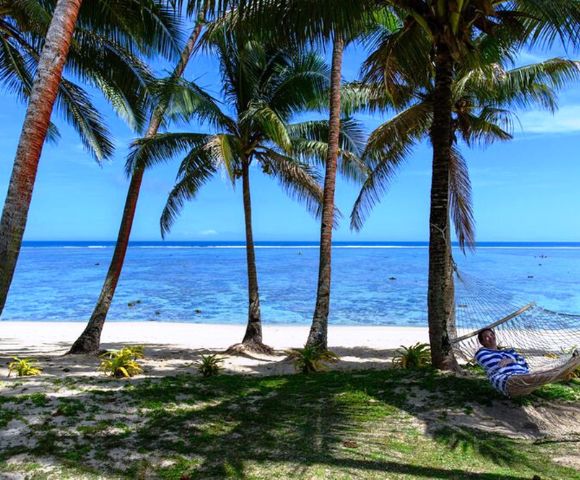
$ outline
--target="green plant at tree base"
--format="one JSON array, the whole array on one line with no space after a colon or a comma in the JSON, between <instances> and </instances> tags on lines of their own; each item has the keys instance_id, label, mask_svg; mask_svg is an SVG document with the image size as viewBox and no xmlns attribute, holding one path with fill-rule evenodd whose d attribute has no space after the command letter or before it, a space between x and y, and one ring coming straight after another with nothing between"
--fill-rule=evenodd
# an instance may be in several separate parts
<instances>
[{"instance_id":1,"label":"green plant at tree base","mask_svg":"<svg viewBox=\"0 0 580 480\"><path fill-rule=\"evenodd\" d=\"M118 378L128 378L139 374L143 372L142 368L136 360L144 358L144 346L134 346L130 347L126 346L120 350L107 352L99 357L102 359L99 369L109 375Z\"/></svg>"},{"instance_id":2,"label":"green plant at tree base","mask_svg":"<svg viewBox=\"0 0 580 480\"><path fill-rule=\"evenodd\" d=\"M223 361L216 353L211 355L202 355L198 361L194 363L199 373L204 377L210 377L218 375L221 370L223 369L221 365Z\"/></svg>"},{"instance_id":3,"label":"green plant at tree base","mask_svg":"<svg viewBox=\"0 0 580 480\"><path fill-rule=\"evenodd\" d=\"M431 364L431 352L428 344L419 342L409 347L402 346L397 351L393 359L393 366L397 368L402 368L406 369L413 368L422 368Z\"/></svg>"},{"instance_id":4,"label":"green plant at tree base","mask_svg":"<svg viewBox=\"0 0 580 480\"><path fill-rule=\"evenodd\" d=\"M292 349L287 351L288 358L292 360L296 371L304 374L325 371L330 363L335 363L339 361L339 356L333 352L328 350L322 350L314 346L310 347Z\"/></svg>"},{"instance_id":5,"label":"green plant at tree base","mask_svg":"<svg viewBox=\"0 0 580 480\"><path fill-rule=\"evenodd\" d=\"M18 357L13 357L13 361L8 364L9 373L8 374L8 378L14 372L16 372L17 376L33 376L41 374L42 369L36 366L34 361L30 359L21 359Z\"/></svg>"}]
</instances>

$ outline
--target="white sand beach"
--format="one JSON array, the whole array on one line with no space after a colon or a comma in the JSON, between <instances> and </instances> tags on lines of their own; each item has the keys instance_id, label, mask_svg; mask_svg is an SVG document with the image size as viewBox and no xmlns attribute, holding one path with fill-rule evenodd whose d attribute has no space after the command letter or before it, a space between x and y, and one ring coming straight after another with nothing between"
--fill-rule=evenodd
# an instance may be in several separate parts
<instances>
[{"instance_id":1,"label":"white sand beach","mask_svg":"<svg viewBox=\"0 0 580 480\"><path fill-rule=\"evenodd\" d=\"M245 326L162 322L108 322L104 328L101 345L103 349L116 349L128 344L144 344L145 359L140 360L145 372L131 379L111 379L98 370L99 357L83 355L64 355L85 326L83 322L20 322L6 321L0 323L0 395L7 397L35 394L46 395L51 399L76 398L80 393L93 390L120 391L130 384L137 385L148 380L187 373L198 374L194 363L202 354L220 353L243 337ZM474 404L472 412L468 415L463 411L445 415L447 426L475 428L516 438L576 438L578 431L578 407L572 404L557 404L535 405L523 408L504 402L499 407ZM362 370L355 377L364 376L367 369L389 369L394 352L401 346L428 341L428 328L379 326L329 326L329 348L340 356L340 361L330 367L334 370ZM285 354L285 349L303 346L309 330L308 326L264 325L264 341L277 350L274 356L256 355L233 356L223 355L224 373L243 375L272 375L294 373L294 367ZM13 356L33 358L42 369L42 375L31 377L8 377L7 364ZM0 434L0 446L24 443L30 448L33 437L26 436L27 424L17 422ZM98 414L100 420L111 422L118 420L118 410ZM42 407L30 405L26 407L26 416L39 419ZM429 424L439 413L435 411L431 420L415 420L415 426L429 432ZM576 467L577 458L567 455L566 464ZM416 402L426 398L423 393L409 401ZM58 427L59 435L64 435L66 431L64 427ZM140 421L136 415L133 422Z\"/></svg>"},{"instance_id":2,"label":"white sand beach","mask_svg":"<svg viewBox=\"0 0 580 480\"><path fill-rule=\"evenodd\" d=\"M227 325L157 322L108 322L104 328L102 338L102 349L115 349L127 344L144 344L146 357L143 361L146 376L160 376L194 370L192 364L202 353L218 353L241 340L245 329L244 325ZM58 376L65 375L95 375L98 362L96 357L72 356L63 356L84 328L85 324L81 322L29 322L7 321L0 323L0 376L7 375L6 363L13 356L34 358L40 363L45 374ZM342 358L333 368L343 369L384 368L388 366L395 350L402 345L411 345L417 342L428 342L427 328L420 327L366 326L329 326L329 347ZM291 373L293 366L284 360L286 349L303 346L310 327L306 325L264 325L264 342L277 350L277 356L224 356L224 368L227 373L260 374Z\"/></svg>"}]
</instances>

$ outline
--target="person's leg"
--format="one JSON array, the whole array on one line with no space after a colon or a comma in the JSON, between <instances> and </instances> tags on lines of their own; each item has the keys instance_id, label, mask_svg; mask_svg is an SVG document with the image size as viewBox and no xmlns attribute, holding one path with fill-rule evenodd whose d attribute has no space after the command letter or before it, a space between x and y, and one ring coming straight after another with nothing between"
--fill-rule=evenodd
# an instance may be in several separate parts
<instances>
[{"instance_id":1,"label":"person's leg","mask_svg":"<svg viewBox=\"0 0 580 480\"><path fill-rule=\"evenodd\" d=\"M546 371L523 375L513 375L507 380L506 387L507 392L510 397L517 397L527 395L539 388L547 384L556 382L567 379L574 370L580 367L580 356L574 355L567 363L559 367Z\"/></svg>"}]
</instances>

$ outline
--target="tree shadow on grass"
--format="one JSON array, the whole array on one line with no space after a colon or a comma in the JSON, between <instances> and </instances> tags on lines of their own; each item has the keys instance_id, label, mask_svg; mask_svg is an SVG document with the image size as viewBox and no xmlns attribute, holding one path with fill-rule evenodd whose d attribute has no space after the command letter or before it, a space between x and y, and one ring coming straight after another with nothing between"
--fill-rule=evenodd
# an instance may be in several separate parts
<instances>
[{"instance_id":1,"label":"tree shadow on grass","mask_svg":"<svg viewBox=\"0 0 580 480\"><path fill-rule=\"evenodd\" d=\"M388 370L383 372L362 371L353 373L333 372L308 376L261 377L225 376L205 380L189 375L123 382L119 391L107 390L89 392L80 390L74 394L75 404L88 406L58 428L60 399L44 407L45 422L38 426L39 444L30 450L36 456L48 455L62 464L76 469L131 478L151 477L204 479L217 478L372 478L378 475L404 475L417 479L529 480L531 471L543 472L542 459L531 459L519 451L520 443L497 435L482 436L466 427L450 428L442 414L462 409L476 398L490 403L501 401L498 395L479 379L463 379L425 371ZM110 412L109 425L130 425L130 429L97 427L105 412ZM473 472L469 461L464 459L468 454L480 462L479 473ZM97 415L95 427L82 422L92 413ZM102 460L90 467L91 448ZM517 473L498 472L494 464L511 468ZM159 460L172 461L172 465L163 466Z\"/></svg>"},{"instance_id":2,"label":"tree shadow on grass","mask_svg":"<svg viewBox=\"0 0 580 480\"><path fill-rule=\"evenodd\" d=\"M197 458L192 466L184 468L182 474L191 478L268 478L271 468L279 478L293 478L312 477L317 468L348 478L362 477L365 472L381 472L385 474L403 474L419 478L448 479L484 479L511 480L529 478L517 475L492 473L475 473L459 468L443 468L398 460L391 456L389 450L391 437L400 433L400 429L413 429L412 421L401 419L396 416L397 409L401 407L401 399L380 405L363 403L374 399L364 390L357 391L353 383L345 389L344 381L352 382L352 378L337 375L336 382L331 382L322 390L310 377L297 376L274 380L277 385L270 384L264 392L260 382L223 402L200 411L170 412L150 420L139 433L142 441L184 453L195 452ZM507 440L491 438L476 452L482 456L496 459L499 451L504 452L499 462L507 465L526 466L525 457L517 454L517 448ZM193 431L189 436L188 429L201 414L210 425L222 425L220 431ZM172 444L162 440L163 431L168 428L182 433L182 438ZM434 438L440 442L441 449L457 449L458 441L454 439L452 444L445 440L450 437L441 432ZM464 433L461 441L465 446L471 437ZM140 391L140 395L156 394L154 390Z\"/></svg>"}]
</instances>

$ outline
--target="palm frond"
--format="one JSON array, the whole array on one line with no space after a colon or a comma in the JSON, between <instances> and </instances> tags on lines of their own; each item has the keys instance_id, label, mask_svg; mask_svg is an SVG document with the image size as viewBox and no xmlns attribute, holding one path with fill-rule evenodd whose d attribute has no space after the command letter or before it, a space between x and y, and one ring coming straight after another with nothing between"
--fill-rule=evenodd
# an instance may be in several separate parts
<instances>
[{"instance_id":1,"label":"palm frond","mask_svg":"<svg viewBox=\"0 0 580 480\"><path fill-rule=\"evenodd\" d=\"M399 102L395 104L395 100L383 86L374 84L357 82L342 83L341 92L341 107L343 115L350 116L356 113L376 113L383 112L390 108L402 108L404 105L402 91L398 98Z\"/></svg>"},{"instance_id":2,"label":"palm frond","mask_svg":"<svg viewBox=\"0 0 580 480\"><path fill-rule=\"evenodd\" d=\"M227 24L228 29L235 30L242 27L251 32L260 32L264 38L274 39L287 45L302 45L307 42L322 44L338 30L348 40L355 39L360 33L369 29L374 22L373 13L382 2L365 0L211 0L207 3L216 16L235 10L236 14ZM205 4L205 0L188 0L189 12L200 9Z\"/></svg>"},{"instance_id":3,"label":"palm frond","mask_svg":"<svg viewBox=\"0 0 580 480\"><path fill-rule=\"evenodd\" d=\"M321 56L311 51L304 52L299 51L290 57L290 63L270 77L276 81L268 83L268 89L264 92L267 103L287 120L294 114L302 112L306 109L318 109L329 105L325 94L329 89L330 69Z\"/></svg>"},{"instance_id":4,"label":"palm frond","mask_svg":"<svg viewBox=\"0 0 580 480\"><path fill-rule=\"evenodd\" d=\"M77 132L80 138L82 143L89 153L93 155L98 162L111 156L114 151L114 145L110 135L105 125L103 118L90 101L86 93L79 87L66 79L62 79L59 87L57 99L57 108L65 117Z\"/></svg>"},{"instance_id":5,"label":"palm frond","mask_svg":"<svg viewBox=\"0 0 580 480\"><path fill-rule=\"evenodd\" d=\"M411 22L394 32L386 32L374 39L370 54L363 64L362 71L364 82L374 85L382 85L391 98L396 102L404 101L409 86L428 86L433 77L432 64L430 60L431 44L430 40L418 23Z\"/></svg>"},{"instance_id":6,"label":"palm frond","mask_svg":"<svg viewBox=\"0 0 580 480\"><path fill-rule=\"evenodd\" d=\"M514 0L500 5L500 12L511 13L517 13L520 17L525 30L520 38L524 39L532 46L550 47L557 39L566 46L577 46L580 42L580 31L579 26L580 14L577 2L568 0Z\"/></svg>"},{"instance_id":7,"label":"palm frond","mask_svg":"<svg viewBox=\"0 0 580 480\"><path fill-rule=\"evenodd\" d=\"M185 151L195 150L205 145L212 137L211 135L196 133L164 133L138 139L132 142L129 153L126 160L125 169L127 175L131 175L135 169L146 169L158 163L167 162L177 155Z\"/></svg>"},{"instance_id":8,"label":"palm frond","mask_svg":"<svg viewBox=\"0 0 580 480\"><path fill-rule=\"evenodd\" d=\"M456 97L466 94L471 95L481 104L505 107L510 106L525 109L536 106L552 111L557 108L556 99L556 94L563 86L580 80L580 66L578 62L559 58L555 58L534 64L506 70L496 64L477 68L465 73L454 85L454 93Z\"/></svg>"},{"instance_id":9,"label":"palm frond","mask_svg":"<svg viewBox=\"0 0 580 480\"><path fill-rule=\"evenodd\" d=\"M153 76L147 65L136 55L122 45L114 42L106 36L92 31L76 29L75 41L71 47L66 66L67 74L79 78L84 82L99 89L120 118L124 120L131 128L137 131L143 126L147 117L146 108L148 104L148 85L153 80Z\"/></svg>"},{"instance_id":10,"label":"palm frond","mask_svg":"<svg viewBox=\"0 0 580 480\"><path fill-rule=\"evenodd\" d=\"M236 172L240 163L240 154L241 152L239 139L231 135L225 134L215 134L209 139L204 148L208 153L214 164L223 166L232 184L234 184L237 177Z\"/></svg>"},{"instance_id":11,"label":"palm frond","mask_svg":"<svg viewBox=\"0 0 580 480\"><path fill-rule=\"evenodd\" d=\"M478 145L482 146L486 146L497 141L507 141L513 139L512 135L515 116L514 112L509 110L486 106L477 113L466 113L458 116L457 122L459 130L464 141L470 146Z\"/></svg>"},{"instance_id":12,"label":"palm frond","mask_svg":"<svg viewBox=\"0 0 580 480\"><path fill-rule=\"evenodd\" d=\"M355 201L350 217L350 228L359 231L363 226L366 219L374 207L381 199L383 195L388 189L399 168L410 153L414 144L410 138L409 141L393 145L389 150L382 153L381 156L373 160L373 167L362 187Z\"/></svg>"},{"instance_id":13,"label":"palm frond","mask_svg":"<svg viewBox=\"0 0 580 480\"><path fill-rule=\"evenodd\" d=\"M13 45L8 39L0 34L0 81L2 86L6 91L15 96L21 101L25 101L28 97L30 93L32 85L32 80L35 66L22 54L20 50Z\"/></svg>"},{"instance_id":14,"label":"palm frond","mask_svg":"<svg viewBox=\"0 0 580 480\"><path fill-rule=\"evenodd\" d=\"M194 198L200 189L216 172L216 166L203 147L201 147L191 151L184 159L180 165L177 182L170 192L165 206L162 212L160 220L161 235L164 238L171 228L176 218L179 214L185 202Z\"/></svg>"},{"instance_id":15,"label":"palm frond","mask_svg":"<svg viewBox=\"0 0 580 480\"><path fill-rule=\"evenodd\" d=\"M244 128L244 124L252 125L256 124L258 129L265 135L267 139L274 143L288 154L291 148L291 140L286 124L276 111L272 109L269 105L262 101L252 101L240 119L241 128Z\"/></svg>"},{"instance_id":16,"label":"palm frond","mask_svg":"<svg viewBox=\"0 0 580 480\"><path fill-rule=\"evenodd\" d=\"M265 172L275 177L286 192L293 198L300 202L305 204L307 210L316 216L320 216L323 197L323 191L320 184L321 179L317 172L308 165L271 149L266 148L259 154L260 162Z\"/></svg>"},{"instance_id":17,"label":"palm frond","mask_svg":"<svg viewBox=\"0 0 580 480\"><path fill-rule=\"evenodd\" d=\"M450 213L460 248L465 252L466 248L473 250L475 249L475 233L471 183L466 162L457 148L452 148L450 159L449 170Z\"/></svg>"},{"instance_id":18,"label":"palm frond","mask_svg":"<svg viewBox=\"0 0 580 480\"><path fill-rule=\"evenodd\" d=\"M380 160L384 155L389 156L389 151L393 148L403 151L404 149L398 146L414 142L424 137L428 134L432 119L432 104L428 101L419 102L400 112L386 122L375 129L370 135L365 149L362 156L371 167L376 159Z\"/></svg>"},{"instance_id":19,"label":"palm frond","mask_svg":"<svg viewBox=\"0 0 580 480\"><path fill-rule=\"evenodd\" d=\"M110 135L100 114L93 105L87 94L82 88L67 80L63 79L59 86L57 101L57 109L78 133L85 148L98 162L112 155L114 148ZM5 89L16 96L20 101L26 101L29 97L32 85L32 80L38 59L38 54L33 46L26 38L15 31L10 31L11 41L0 35L0 79ZM51 123L47 135L47 141L56 142L60 136L57 127Z\"/></svg>"},{"instance_id":20,"label":"palm frond","mask_svg":"<svg viewBox=\"0 0 580 480\"><path fill-rule=\"evenodd\" d=\"M341 121L341 130L339 138L339 148L360 155L364 147L365 134L360 123L352 118L343 118ZM325 143L328 141L329 129L329 125L328 120L311 120L288 125L288 131L291 138L296 140L300 139L320 141Z\"/></svg>"},{"instance_id":21,"label":"palm frond","mask_svg":"<svg viewBox=\"0 0 580 480\"><path fill-rule=\"evenodd\" d=\"M46 141L50 143L55 144L60 140L61 136L59 131L57 127L54 123L50 122L48 128L46 137Z\"/></svg>"},{"instance_id":22,"label":"palm frond","mask_svg":"<svg viewBox=\"0 0 580 480\"><path fill-rule=\"evenodd\" d=\"M167 117L168 121L172 121L179 120L188 123L194 118L203 124L207 124L213 128L231 132L236 131L236 122L225 113L220 107L219 102L200 87L194 82L188 81L182 78L170 78L172 77L158 80L151 85L151 91L155 99L155 103L167 105Z\"/></svg>"},{"instance_id":23,"label":"palm frond","mask_svg":"<svg viewBox=\"0 0 580 480\"><path fill-rule=\"evenodd\" d=\"M112 40L130 50L138 50L147 55L153 56L160 54L172 60L179 54L179 46L182 34L179 10L172 7L171 3L163 0L96 0L82 4L77 23L79 28L88 30L105 35Z\"/></svg>"},{"instance_id":24,"label":"palm frond","mask_svg":"<svg viewBox=\"0 0 580 480\"><path fill-rule=\"evenodd\" d=\"M288 130L291 137L293 154L299 157L303 162L324 165L327 159L328 143L328 120L308 121L289 125ZM360 158L364 145L365 134L360 123L350 118L346 118L341 121L341 129L339 137L339 157L338 170L346 179L358 182L363 181L369 171Z\"/></svg>"}]
</instances>

